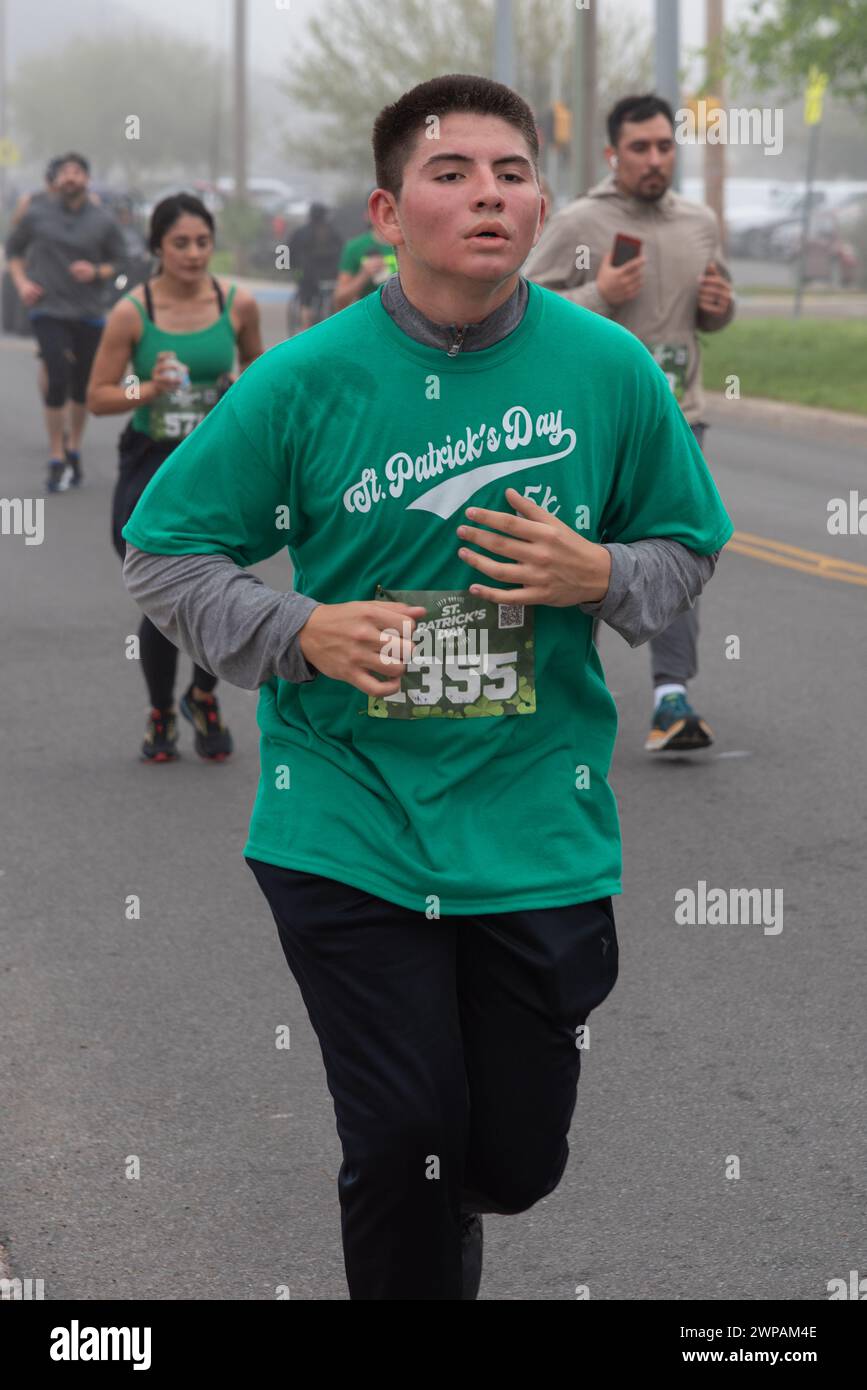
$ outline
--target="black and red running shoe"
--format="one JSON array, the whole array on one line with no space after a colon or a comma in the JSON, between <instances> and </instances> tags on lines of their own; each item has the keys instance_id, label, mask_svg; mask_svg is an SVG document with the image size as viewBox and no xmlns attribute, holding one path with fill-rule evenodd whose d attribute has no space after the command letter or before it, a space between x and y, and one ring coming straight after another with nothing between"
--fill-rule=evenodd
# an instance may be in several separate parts
<instances>
[{"instance_id":1,"label":"black and red running shoe","mask_svg":"<svg viewBox=\"0 0 867 1390\"><path fill-rule=\"evenodd\" d=\"M233 743L230 733L222 722L216 697L212 693L204 698L192 696L192 683L179 702L182 715L193 724L195 733L195 749L199 756L208 760L221 762L226 760L233 750Z\"/></svg>"},{"instance_id":2,"label":"black and red running shoe","mask_svg":"<svg viewBox=\"0 0 867 1390\"><path fill-rule=\"evenodd\" d=\"M180 756L177 747L177 725L176 716L173 710L159 710L152 707L149 714L146 736L141 747L142 760L150 762L168 762L177 760Z\"/></svg>"}]
</instances>

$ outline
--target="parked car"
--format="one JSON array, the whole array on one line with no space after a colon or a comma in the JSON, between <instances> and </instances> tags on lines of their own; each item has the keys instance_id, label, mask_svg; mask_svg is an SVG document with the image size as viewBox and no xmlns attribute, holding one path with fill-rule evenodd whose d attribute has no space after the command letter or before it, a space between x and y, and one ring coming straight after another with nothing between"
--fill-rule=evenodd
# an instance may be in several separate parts
<instances>
[{"instance_id":1,"label":"parked car","mask_svg":"<svg viewBox=\"0 0 867 1390\"><path fill-rule=\"evenodd\" d=\"M774 232L783 225L796 223L802 218L806 191L802 183L758 186L759 195L752 203L729 208L726 219L729 239L729 248L732 255L760 259L774 258L779 243L774 241ZM855 197L863 196L867 191L867 184L850 181L837 180L816 182L810 189L810 209L834 211Z\"/></svg>"},{"instance_id":2,"label":"parked car","mask_svg":"<svg viewBox=\"0 0 867 1390\"><path fill-rule=\"evenodd\" d=\"M854 245L846 237L841 227L840 211L821 209L812 211L808 224L805 266L805 279L810 280L826 281L837 287L848 287L858 283L860 270L859 256ZM803 243L803 221L799 218L776 227L770 238L771 254L787 262L794 262L800 257Z\"/></svg>"},{"instance_id":3,"label":"parked car","mask_svg":"<svg viewBox=\"0 0 867 1390\"><path fill-rule=\"evenodd\" d=\"M181 192L188 192L199 198L208 210L216 217L224 204L224 198L217 190L215 185L205 179L187 180L180 179L173 183L163 185L144 200L142 207L142 216L145 224L148 224L155 206L165 198Z\"/></svg>"},{"instance_id":4,"label":"parked car","mask_svg":"<svg viewBox=\"0 0 867 1390\"><path fill-rule=\"evenodd\" d=\"M844 236L850 237L857 231L861 229L867 216L867 192L852 195L836 210L839 228Z\"/></svg>"},{"instance_id":5,"label":"parked car","mask_svg":"<svg viewBox=\"0 0 867 1390\"><path fill-rule=\"evenodd\" d=\"M793 220L800 215L804 202L804 190L798 185L787 188L770 188L767 204L738 209L729 214L727 220L730 253L735 256L742 256L754 259L766 259L772 256L772 235L778 227ZM811 206L816 206L823 201L824 194L814 188L811 192Z\"/></svg>"},{"instance_id":6,"label":"parked car","mask_svg":"<svg viewBox=\"0 0 867 1390\"><path fill-rule=\"evenodd\" d=\"M296 191L282 180L264 177L249 177L246 183L246 201L267 213L286 213L297 197ZM234 179L230 177L222 177L217 180L216 190L226 200L232 197L235 185Z\"/></svg>"}]
</instances>

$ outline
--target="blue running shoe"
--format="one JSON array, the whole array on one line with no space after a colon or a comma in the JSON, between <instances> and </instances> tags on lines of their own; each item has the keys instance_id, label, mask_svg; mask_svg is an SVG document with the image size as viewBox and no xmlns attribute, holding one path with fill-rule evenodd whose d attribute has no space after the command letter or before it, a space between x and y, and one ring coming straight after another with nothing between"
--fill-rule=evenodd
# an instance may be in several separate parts
<instances>
[{"instance_id":1,"label":"blue running shoe","mask_svg":"<svg viewBox=\"0 0 867 1390\"><path fill-rule=\"evenodd\" d=\"M708 724L695 713L683 693L675 692L664 696L655 709L650 730L644 745L645 749L652 752L669 751L689 751L709 747L713 742L713 732Z\"/></svg>"}]
</instances>

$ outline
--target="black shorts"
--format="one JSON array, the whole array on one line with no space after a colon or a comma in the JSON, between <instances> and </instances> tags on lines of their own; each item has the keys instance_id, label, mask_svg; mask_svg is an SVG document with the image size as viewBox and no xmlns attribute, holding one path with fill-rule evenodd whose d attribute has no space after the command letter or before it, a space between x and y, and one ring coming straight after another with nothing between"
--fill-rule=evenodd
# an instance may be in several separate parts
<instances>
[{"instance_id":1,"label":"black shorts","mask_svg":"<svg viewBox=\"0 0 867 1390\"><path fill-rule=\"evenodd\" d=\"M154 441L148 436L133 428L129 421L118 440L119 454L119 473L113 496L112 507L112 542L121 559L125 559L126 543L121 534L146 486L165 460L177 445L175 441Z\"/></svg>"},{"instance_id":2,"label":"black shorts","mask_svg":"<svg viewBox=\"0 0 867 1390\"><path fill-rule=\"evenodd\" d=\"M319 295L321 284L326 283L332 287L333 281L324 277L312 276L314 277L305 277L300 281L298 291L298 304L304 307L310 307ZM333 292L333 288L329 288L327 292L328 298Z\"/></svg>"}]
</instances>

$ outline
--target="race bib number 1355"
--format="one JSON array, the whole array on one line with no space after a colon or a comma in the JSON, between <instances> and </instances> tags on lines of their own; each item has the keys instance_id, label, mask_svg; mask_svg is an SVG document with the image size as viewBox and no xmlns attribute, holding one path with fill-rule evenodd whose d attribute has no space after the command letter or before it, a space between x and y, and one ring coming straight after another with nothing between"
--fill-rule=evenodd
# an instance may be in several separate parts
<instances>
[{"instance_id":1,"label":"race bib number 1355","mask_svg":"<svg viewBox=\"0 0 867 1390\"><path fill-rule=\"evenodd\" d=\"M492 603L466 591L386 589L377 585L376 599L425 607L425 614L412 629L413 655L396 693L384 697L368 696L368 715L381 718L462 718L530 714L536 712L533 607Z\"/></svg>"}]
</instances>

